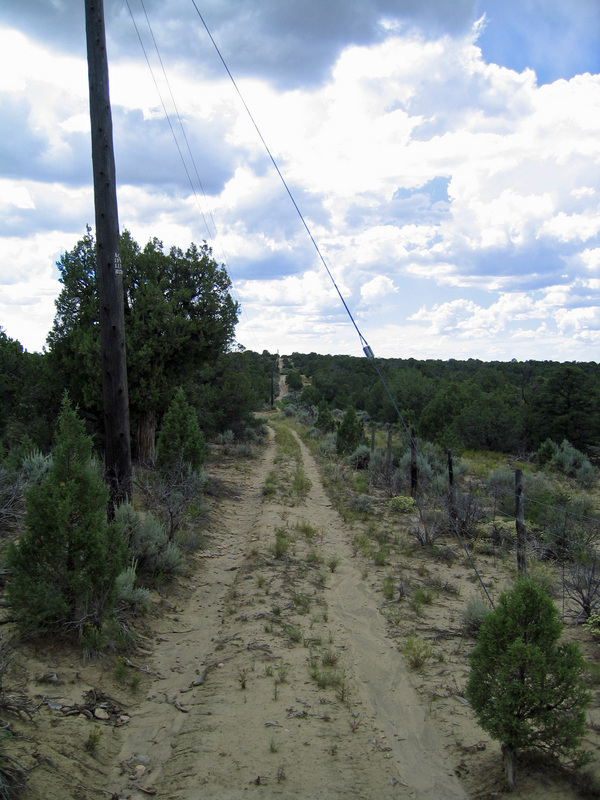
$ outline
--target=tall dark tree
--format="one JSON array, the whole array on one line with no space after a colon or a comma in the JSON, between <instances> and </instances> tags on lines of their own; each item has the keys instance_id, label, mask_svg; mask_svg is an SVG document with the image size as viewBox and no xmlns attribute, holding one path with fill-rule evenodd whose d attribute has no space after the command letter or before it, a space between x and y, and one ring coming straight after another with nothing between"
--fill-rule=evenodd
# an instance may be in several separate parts
<instances>
[{"instance_id":1,"label":"tall dark tree","mask_svg":"<svg viewBox=\"0 0 600 800\"><path fill-rule=\"evenodd\" d=\"M591 445L597 442L600 429L600 414L598 410L598 386L592 375L585 371L581 367L568 364L563 364L553 371L542 381L533 403L534 428L537 435L536 445L549 438L559 443L566 439L579 449L585 450Z\"/></svg>"},{"instance_id":2,"label":"tall dark tree","mask_svg":"<svg viewBox=\"0 0 600 800\"><path fill-rule=\"evenodd\" d=\"M232 345L239 307L229 293L231 284L225 268L214 260L209 246L192 244L185 252L175 246L166 253L159 239L152 239L142 250L125 230L121 238L131 421L137 426L138 459L147 462L153 460L157 422L168 406L176 386L181 385L205 363L214 361ZM98 363L99 341L97 310L95 300L95 266L94 241L88 228L87 235L58 262L63 289L57 301L57 311L48 342L55 365L62 373L72 396L86 410L98 415L100 405Z\"/></svg>"},{"instance_id":3,"label":"tall dark tree","mask_svg":"<svg viewBox=\"0 0 600 800\"><path fill-rule=\"evenodd\" d=\"M18 446L23 437L28 437L31 442L45 451L51 445L56 418L60 402L60 394L56 389L56 382L50 378L46 356L40 353L27 353L19 342L12 339L0 328L0 445L5 453Z\"/></svg>"}]
</instances>

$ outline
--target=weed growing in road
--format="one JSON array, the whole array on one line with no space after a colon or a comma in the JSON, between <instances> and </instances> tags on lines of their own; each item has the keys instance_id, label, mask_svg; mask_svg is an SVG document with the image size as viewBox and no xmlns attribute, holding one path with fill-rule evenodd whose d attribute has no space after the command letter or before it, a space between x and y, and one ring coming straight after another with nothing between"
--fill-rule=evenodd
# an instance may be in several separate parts
<instances>
[{"instance_id":1,"label":"weed growing in road","mask_svg":"<svg viewBox=\"0 0 600 800\"><path fill-rule=\"evenodd\" d=\"M311 666L309 670L309 675L317 684L319 688L324 689L331 687L338 688L344 680L344 674L341 670L329 667L323 667L320 669L316 666Z\"/></svg>"},{"instance_id":2,"label":"weed growing in road","mask_svg":"<svg viewBox=\"0 0 600 800\"><path fill-rule=\"evenodd\" d=\"M300 533L308 539L310 540L318 535L317 529L305 520L302 520L297 523L295 527L298 531Z\"/></svg>"},{"instance_id":3,"label":"weed growing in road","mask_svg":"<svg viewBox=\"0 0 600 800\"><path fill-rule=\"evenodd\" d=\"M300 626L290 625L288 626L284 626L285 633L292 642L296 643L301 642L303 637L302 630Z\"/></svg>"},{"instance_id":4,"label":"weed growing in road","mask_svg":"<svg viewBox=\"0 0 600 800\"><path fill-rule=\"evenodd\" d=\"M292 490L294 494L300 500L307 496L312 486L312 483L304 471L303 467L299 464L297 467L293 477Z\"/></svg>"},{"instance_id":5,"label":"weed growing in road","mask_svg":"<svg viewBox=\"0 0 600 800\"><path fill-rule=\"evenodd\" d=\"M323 666L328 667L332 667L337 665L339 659L339 655L332 650L328 649L323 653L322 658L322 662Z\"/></svg>"},{"instance_id":6,"label":"weed growing in road","mask_svg":"<svg viewBox=\"0 0 600 800\"><path fill-rule=\"evenodd\" d=\"M262 496L267 498L275 495L277 490L276 479L275 475L269 475L261 488L261 492Z\"/></svg>"},{"instance_id":7,"label":"weed growing in road","mask_svg":"<svg viewBox=\"0 0 600 800\"><path fill-rule=\"evenodd\" d=\"M278 527L275 531L275 543L272 548L272 552L276 558L281 559L285 557L288 553L291 541L288 531Z\"/></svg>"},{"instance_id":8,"label":"weed growing in road","mask_svg":"<svg viewBox=\"0 0 600 800\"><path fill-rule=\"evenodd\" d=\"M413 635L409 635L406 639L402 647L402 652L406 659L411 669L417 670L422 668L426 662L430 660L433 654L433 649L431 645L420 637Z\"/></svg>"},{"instance_id":9,"label":"weed growing in road","mask_svg":"<svg viewBox=\"0 0 600 800\"><path fill-rule=\"evenodd\" d=\"M302 615L306 614L310 612L311 604L311 598L306 595L296 593L293 597L293 602L296 609Z\"/></svg>"},{"instance_id":10,"label":"weed growing in road","mask_svg":"<svg viewBox=\"0 0 600 800\"><path fill-rule=\"evenodd\" d=\"M384 609L383 613L389 623L395 626L399 626L402 621L403 617L401 609L396 605Z\"/></svg>"},{"instance_id":11,"label":"weed growing in road","mask_svg":"<svg viewBox=\"0 0 600 800\"><path fill-rule=\"evenodd\" d=\"M367 534L363 532L355 534L354 541L354 546L357 552L360 552L362 556L368 557L372 554L372 544Z\"/></svg>"},{"instance_id":12,"label":"weed growing in road","mask_svg":"<svg viewBox=\"0 0 600 800\"><path fill-rule=\"evenodd\" d=\"M95 724L94 729L89 735L87 739L84 744L84 749L92 755L95 755L100 741L103 734L103 732L99 725Z\"/></svg>"},{"instance_id":13,"label":"weed growing in road","mask_svg":"<svg viewBox=\"0 0 600 800\"><path fill-rule=\"evenodd\" d=\"M272 736L270 740L269 748L271 753L277 753L279 749L279 747L276 740L274 736Z\"/></svg>"},{"instance_id":14,"label":"weed growing in road","mask_svg":"<svg viewBox=\"0 0 600 800\"><path fill-rule=\"evenodd\" d=\"M340 561L340 558L338 554L334 554L327 560L327 565L332 573L334 573L339 565Z\"/></svg>"}]
</instances>

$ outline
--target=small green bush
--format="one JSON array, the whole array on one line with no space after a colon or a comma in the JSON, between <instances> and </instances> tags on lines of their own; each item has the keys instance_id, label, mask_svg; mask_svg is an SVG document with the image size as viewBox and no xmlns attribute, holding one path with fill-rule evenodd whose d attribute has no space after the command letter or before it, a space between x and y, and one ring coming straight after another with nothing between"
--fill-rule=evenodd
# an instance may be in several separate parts
<instances>
[{"instance_id":1,"label":"small green bush","mask_svg":"<svg viewBox=\"0 0 600 800\"><path fill-rule=\"evenodd\" d=\"M349 464L356 470L365 470L368 468L370 459L370 448L363 444L360 444L347 458Z\"/></svg>"},{"instance_id":2,"label":"small green bush","mask_svg":"<svg viewBox=\"0 0 600 800\"><path fill-rule=\"evenodd\" d=\"M324 433L332 433L334 426L334 419L325 402L323 400L319 406L319 411L317 419L314 426L319 429Z\"/></svg>"},{"instance_id":3,"label":"small green bush","mask_svg":"<svg viewBox=\"0 0 600 800\"><path fill-rule=\"evenodd\" d=\"M351 511L367 515L368 514L372 514L374 510L372 502L368 495L361 495L351 498L349 505Z\"/></svg>"},{"instance_id":4,"label":"small green bush","mask_svg":"<svg viewBox=\"0 0 600 800\"><path fill-rule=\"evenodd\" d=\"M138 512L129 504L124 504L115 510L115 521L119 525L128 544L132 559L137 566L137 574L145 576L152 576L160 573L166 577L180 572L184 563L184 555L176 543L170 540L164 524L149 512Z\"/></svg>"},{"instance_id":5,"label":"small green bush","mask_svg":"<svg viewBox=\"0 0 600 800\"><path fill-rule=\"evenodd\" d=\"M548 437L537 450L537 460L541 467L552 461L558 452L558 445Z\"/></svg>"},{"instance_id":6,"label":"small green bush","mask_svg":"<svg viewBox=\"0 0 600 800\"><path fill-rule=\"evenodd\" d=\"M418 636L413 635L409 635L404 642L402 646L402 652L406 659L411 669L416 670L421 669L431 658L433 654L433 650L432 645Z\"/></svg>"},{"instance_id":7,"label":"small green bush","mask_svg":"<svg viewBox=\"0 0 600 800\"><path fill-rule=\"evenodd\" d=\"M136 578L136 566L134 564L129 567L116 578L116 593L115 606L117 610L130 610L136 612L146 613L149 609L151 604L150 593L146 588L135 586Z\"/></svg>"},{"instance_id":8,"label":"small green bush","mask_svg":"<svg viewBox=\"0 0 600 800\"><path fill-rule=\"evenodd\" d=\"M290 545L290 537L287 531L283 529L275 529L275 543L272 549L274 556L279 559L284 558L288 553Z\"/></svg>"},{"instance_id":9,"label":"small green bush","mask_svg":"<svg viewBox=\"0 0 600 800\"><path fill-rule=\"evenodd\" d=\"M461 613L461 623L462 629L468 636L476 636L486 615L490 612L490 606L478 595L471 595Z\"/></svg>"},{"instance_id":10,"label":"small green bush","mask_svg":"<svg viewBox=\"0 0 600 800\"><path fill-rule=\"evenodd\" d=\"M396 513L409 513L415 511L415 503L413 498L405 495L398 495L388 500L386 504L390 510Z\"/></svg>"}]
</instances>

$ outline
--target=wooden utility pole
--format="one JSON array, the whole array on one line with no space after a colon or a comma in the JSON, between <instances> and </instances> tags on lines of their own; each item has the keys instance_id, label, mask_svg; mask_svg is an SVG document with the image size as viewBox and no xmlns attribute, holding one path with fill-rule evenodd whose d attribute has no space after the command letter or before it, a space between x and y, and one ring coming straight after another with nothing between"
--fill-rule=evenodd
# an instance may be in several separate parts
<instances>
[{"instance_id":1,"label":"wooden utility pole","mask_svg":"<svg viewBox=\"0 0 600 800\"><path fill-rule=\"evenodd\" d=\"M114 514L114 507L130 498L132 475L124 320L124 309L114 157L103 0L85 0L92 153L94 188L97 258L96 277L98 296L101 346L102 389L105 437L105 462L106 476L110 489L109 518Z\"/></svg>"}]
</instances>

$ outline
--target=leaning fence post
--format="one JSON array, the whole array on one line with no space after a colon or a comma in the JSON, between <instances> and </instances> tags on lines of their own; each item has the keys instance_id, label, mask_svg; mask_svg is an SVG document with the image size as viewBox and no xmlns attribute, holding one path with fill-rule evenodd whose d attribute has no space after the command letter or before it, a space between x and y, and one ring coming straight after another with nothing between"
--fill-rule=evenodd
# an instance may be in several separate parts
<instances>
[{"instance_id":1,"label":"leaning fence post","mask_svg":"<svg viewBox=\"0 0 600 800\"><path fill-rule=\"evenodd\" d=\"M518 575L523 575L526 571L525 529L524 518L524 503L523 480L522 470L518 469L515 472L515 505L516 527L517 565Z\"/></svg>"}]
</instances>

